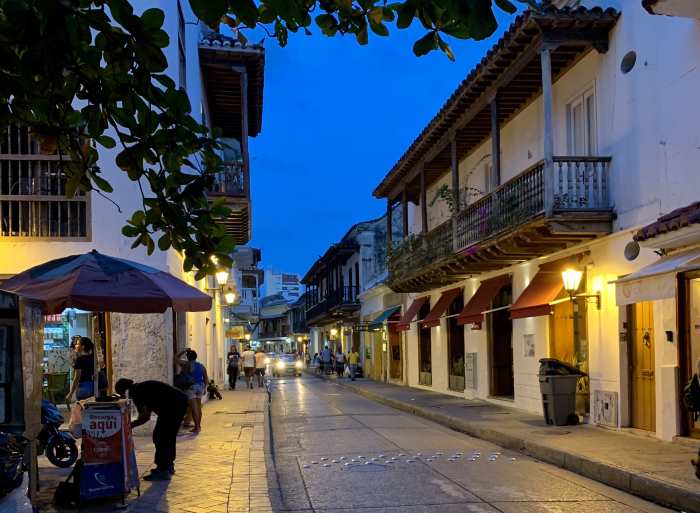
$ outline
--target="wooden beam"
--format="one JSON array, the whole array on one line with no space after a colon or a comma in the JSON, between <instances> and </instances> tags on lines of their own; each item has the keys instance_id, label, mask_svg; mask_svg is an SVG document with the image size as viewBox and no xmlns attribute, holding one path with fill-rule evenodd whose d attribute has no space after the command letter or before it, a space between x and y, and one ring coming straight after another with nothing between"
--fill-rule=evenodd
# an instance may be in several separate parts
<instances>
[{"instance_id":1,"label":"wooden beam","mask_svg":"<svg viewBox=\"0 0 700 513\"><path fill-rule=\"evenodd\" d=\"M405 187L402 193L402 198L401 202L402 206L402 219L403 235L404 239L408 237L409 233L408 205L408 197L407 190Z\"/></svg>"},{"instance_id":2,"label":"wooden beam","mask_svg":"<svg viewBox=\"0 0 700 513\"><path fill-rule=\"evenodd\" d=\"M540 50L543 99L543 123L544 131L543 135L544 145L544 198L545 214L547 217L552 216L554 195L554 167L553 163L554 145L553 110L552 76L551 73L551 52L550 47L546 46Z\"/></svg>"},{"instance_id":3,"label":"wooden beam","mask_svg":"<svg viewBox=\"0 0 700 513\"><path fill-rule=\"evenodd\" d=\"M499 96L496 92L490 103L491 125L492 159L492 179L493 189L501 185L501 159L499 112ZM487 190L491 190L487 186Z\"/></svg>"},{"instance_id":4,"label":"wooden beam","mask_svg":"<svg viewBox=\"0 0 700 513\"><path fill-rule=\"evenodd\" d=\"M426 234L428 231L427 201L426 189L425 170L421 165L420 178L420 197L421 219L422 222L421 227L422 233Z\"/></svg>"},{"instance_id":5,"label":"wooden beam","mask_svg":"<svg viewBox=\"0 0 700 513\"><path fill-rule=\"evenodd\" d=\"M391 199L387 199L386 228L387 255L391 255L393 247L392 236L392 203Z\"/></svg>"},{"instance_id":6,"label":"wooden beam","mask_svg":"<svg viewBox=\"0 0 700 513\"><path fill-rule=\"evenodd\" d=\"M457 151L457 144L456 137L453 137L451 143L451 163L452 185L453 197L455 204L456 210L461 210L460 194L459 171L459 163Z\"/></svg>"}]
</instances>

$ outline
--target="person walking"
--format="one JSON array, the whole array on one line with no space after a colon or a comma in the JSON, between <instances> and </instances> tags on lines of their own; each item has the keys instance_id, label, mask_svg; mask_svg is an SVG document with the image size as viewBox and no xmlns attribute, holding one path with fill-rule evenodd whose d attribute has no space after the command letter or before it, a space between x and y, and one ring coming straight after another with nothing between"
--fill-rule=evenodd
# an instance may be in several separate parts
<instances>
[{"instance_id":1,"label":"person walking","mask_svg":"<svg viewBox=\"0 0 700 513\"><path fill-rule=\"evenodd\" d=\"M255 355L255 374L257 378L258 387L261 388L263 387L263 383L266 367L266 354L259 348Z\"/></svg>"},{"instance_id":2,"label":"person walking","mask_svg":"<svg viewBox=\"0 0 700 513\"><path fill-rule=\"evenodd\" d=\"M90 338L82 337L75 343L76 356L73 366L74 371L72 384L68 396L68 400L75 395L77 400L82 400L94 396L94 374L95 370L94 361L94 345Z\"/></svg>"},{"instance_id":3,"label":"person walking","mask_svg":"<svg viewBox=\"0 0 700 513\"><path fill-rule=\"evenodd\" d=\"M336 353L335 358L335 366L337 375L339 378L343 376L345 367L346 357L342 350L341 346Z\"/></svg>"},{"instance_id":4,"label":"person walking","mask_svg":"<svg viewBox=\"0 0 700 513\"><path fill-rule=\"evenodd\" d=\"M244 373L246 384L246 388L252 389L253 387L251 380L255 373L256 361L256 355L248 345L246 349L241 355L241 357L243 364Z\"/></svg>"},{"instance_id":5,"label":"person walking","mask_svg":"<svg viewBox=\"0 0 700 513\"><path fill-rule=\"evenodd\" d=\"M352 349L347 353L347 358L350 376L351 380L354 381L357 370L357 366L359 361L359 353Z\"/></svg>"},{"instance_id":6,"label":"person walking","mask_svg":"<svg viewBox=\"0 0 700 513\"><path fill-rule=\"evenodd\" d=\"M143 479L149 481L158 481L169 480L175 472L174 464L176 457L176 441L179 428L184 418L188 403L188 398L183 392L174 387L159 381L145 381L137 384L133 380L122 378L115 384L115 390L118 395L131 398L138 411L138 418L131 423L132 429L148 422L153 412L158 416L152 437L155 448L154 462L156 466Z\"/></svg>"},{"instance_id":7,"label":"person walking","mask_svg":"<svg viewBox=\"0 0 700 513\"><path fill-rule=\"evenodd\" d=\"M202 398L206 390L207 385L209 382L207 371L204 365L197 361L197 352L191 349L187 349L178 354L179 359L184 354L187 360L181 363L189 365L189 375L192 379L193 384L185 391L188 399L192 415L194 426L191 432L195 434L201 433L202 405Z\"/></svg>"},{"instance_id":8,"label":"person walking","mask_svg":"<svg viewBox=\"0 0 700 513\"><path fill-rule=\"evenodd\" d=\"M328 374L331 372L331 365L332 355L331 351L327 345L326 345L323 350L321 354L321 367L323 373Z\"/></svg>"},{"instance_id":9,"label":"person walking","mask_svg":"<svg viewBox=\"0 0 700 513\"><path fill-rule=\"evenodd\" d=\"M238 377L239 373L240 363L240 354L238 351L237 346L232 345L229 350L227 357L227 371L229 383L229 390L235 390Z\"/></svg>"}]
</instances>

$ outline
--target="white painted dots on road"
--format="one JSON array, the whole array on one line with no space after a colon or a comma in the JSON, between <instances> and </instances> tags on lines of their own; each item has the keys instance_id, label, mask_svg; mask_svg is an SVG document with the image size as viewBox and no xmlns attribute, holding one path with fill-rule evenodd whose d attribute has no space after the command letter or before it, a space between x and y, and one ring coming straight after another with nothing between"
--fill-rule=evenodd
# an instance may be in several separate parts
<instances>
[{"instance_id":1,"label":"white painted dots on road","mask_svg":"<svg viewBox=\"0 0 700 513\"><path fill-rule=\"evenodd\" d=\"M403 463L410 464L421 462L428 464L449 463L477 463L481 461L482 452L476 449L467 453L459 451L436 451L431 454L425 454L417 451L414 456L402 452L395 455L380 454L376 456L359 455L349 459L344 455L331 460L328 456L302 464L302 469L310 469L314 464L324 469L331 469L335 468L348 469L359 466L375 466L387 468L389 466ZM490 451L486 460L489 463L497 462L503 454L501 451ZM517 457L508 457L505 461L515 462Z\"/></svg>"}]
</instances>

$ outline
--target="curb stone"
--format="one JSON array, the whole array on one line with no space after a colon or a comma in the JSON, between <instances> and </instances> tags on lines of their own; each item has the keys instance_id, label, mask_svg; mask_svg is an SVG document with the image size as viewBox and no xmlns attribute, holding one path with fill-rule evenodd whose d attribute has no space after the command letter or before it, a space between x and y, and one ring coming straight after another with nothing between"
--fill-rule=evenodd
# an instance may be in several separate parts
<instances>
[{"instance_id":1,"label":"curb stone","mask_svg":"<svg viewBox=\"0 0 700 513\"><path fill-rule=\"evenodd\" d=\"M612 487L658 504L683 511L700 513L700 495L685 489L648 476L635 474L625 469L544 445L504 432L481 426L418 406L390 398L350 383L334 381L336 384L366 398L385 405L432 421L454 430L498 445L502 447L520 452L536 459L562 468ZM327 376L316 376L328 381Z\"/></svg>"}]
</instances>

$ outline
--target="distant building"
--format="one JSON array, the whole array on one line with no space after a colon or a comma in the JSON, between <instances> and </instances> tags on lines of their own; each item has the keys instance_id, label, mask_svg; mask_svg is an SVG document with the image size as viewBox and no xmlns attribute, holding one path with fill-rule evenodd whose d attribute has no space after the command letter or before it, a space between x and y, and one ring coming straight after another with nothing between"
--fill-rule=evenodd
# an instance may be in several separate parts
<instances>
[{"instance_id":1,"label":"distant building","mask_svg":"<svg viewBox=\"0 0 700 513\"><path fill-rule=\"evenodd\" d=\"M273 295L269 295L263 298L260 303L260 322L257 334L257 339L265 352L270 352L281 353L295 350L294 341L291 335L291 328L288 314L289 308L289 304L283 294L278 293Z\"/></svg>"},{"instance_id":2,"label":"distant building","mask_svg":"<svg viewBox=\"0 0 700 513\"><path fill-rule=\"evenodd\" d=\"M260 308L261 288L264 282L264 271L258 265L261 259L261 249L244 246L238 246L231 255L233 260L230 281L238 295L236 303L228 308L228 314L225 319L227 346L240 343L248 335L250 339L256 339Z\"/></svg>"},{"instance_id":3,"label":"distant building","mask_svg":"<svg viewBox=\"0 0 700 513\"><path fill-rule=\"evenodd\" d=\"M301 282L301 278L298 274L278 272L270 269L266 269L264 279L266 285L265 296L273 296L277 294L282 294L285 299L288 303L294 303L300 298L303 292Z\"/></svg>"}]
</instances>

